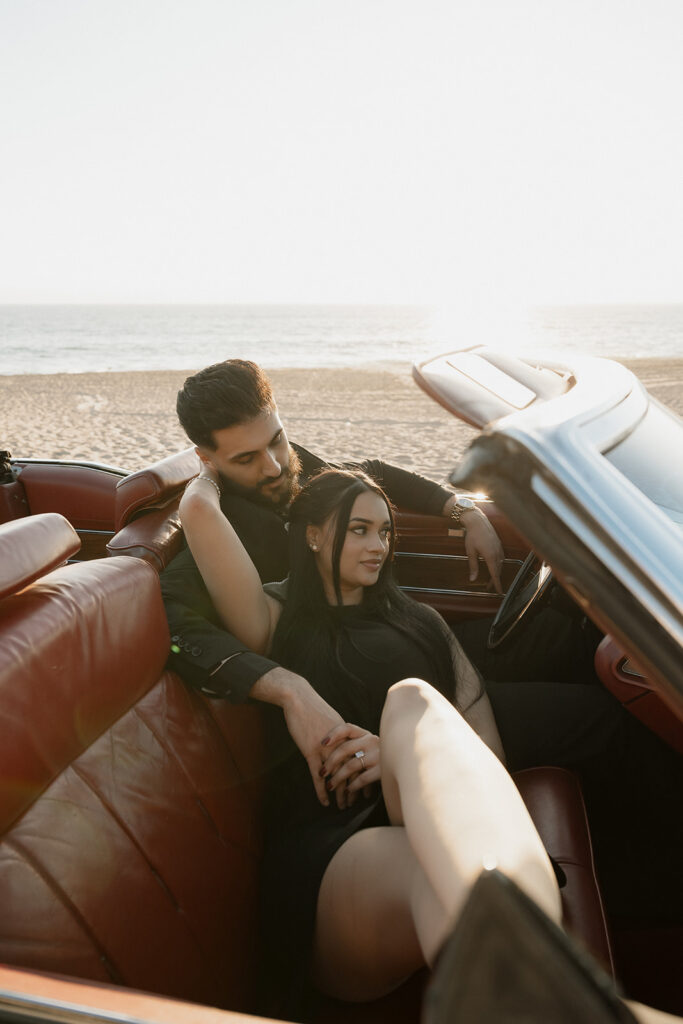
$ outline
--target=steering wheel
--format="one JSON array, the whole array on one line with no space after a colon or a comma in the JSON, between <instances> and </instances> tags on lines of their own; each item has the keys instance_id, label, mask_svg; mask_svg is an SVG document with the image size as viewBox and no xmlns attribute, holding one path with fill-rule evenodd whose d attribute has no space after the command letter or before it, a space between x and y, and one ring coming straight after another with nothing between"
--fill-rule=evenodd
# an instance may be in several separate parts
<instances>
[{"instance_id":1,"label":"steering wheel","mask_svg":"<svg viewBox=\"0 0 683 1024\"><path fill-rule=\"evenodd\" d=\"M552 578L551 568L532 551L524 561L500 605L490 628L487 643L488 649L495 649L511 634L538 603L546 592Z\"/></svg>"}]
</instances>

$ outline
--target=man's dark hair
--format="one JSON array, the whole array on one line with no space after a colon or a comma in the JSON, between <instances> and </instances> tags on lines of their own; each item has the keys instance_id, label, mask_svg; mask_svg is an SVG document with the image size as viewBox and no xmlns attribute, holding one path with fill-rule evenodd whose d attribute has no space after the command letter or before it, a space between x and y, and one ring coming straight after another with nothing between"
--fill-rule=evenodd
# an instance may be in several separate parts
<instances>
[{"instance_id":1,"label":"man's dark hair","mask_svg":"<svg viewBox=\"0 0 683 1024\"><path fill-rule=\"evenodd\" d=\"M215 450L213 431L219 430L249 421L275 405L270 382L262 369L254 362L237 359L230 359L210 366L187 378L177 397L176 409L181 424L191 441L196 445Z\"/></svg>"}]
</instances>

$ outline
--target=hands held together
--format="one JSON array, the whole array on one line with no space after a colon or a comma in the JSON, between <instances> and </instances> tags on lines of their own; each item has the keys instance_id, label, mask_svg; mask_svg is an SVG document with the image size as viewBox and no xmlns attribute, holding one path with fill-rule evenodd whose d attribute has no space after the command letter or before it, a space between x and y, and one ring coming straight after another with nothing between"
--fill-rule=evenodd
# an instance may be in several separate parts
<instances>
[{"instance_id":1,"label":"hands held together","mask_svg":"<svg viewBox=\"0 0 683 1024\"><path fill-rule=\"evenodd\" d=\"M339 810L352 806L361 790L367 797L371 795L373 783L380 781L381 775L379 737L359 727L349 723L343 723L333 728L321 742L323 764L318 772L324 781L328 793L334 794Z\"/></svg>"}]
</instances>

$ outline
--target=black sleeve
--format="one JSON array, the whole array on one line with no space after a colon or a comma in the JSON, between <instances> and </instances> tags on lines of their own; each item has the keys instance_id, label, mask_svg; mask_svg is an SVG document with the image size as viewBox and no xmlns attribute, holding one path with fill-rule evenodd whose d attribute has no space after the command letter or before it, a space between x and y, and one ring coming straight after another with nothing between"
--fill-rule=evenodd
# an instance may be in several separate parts
<instances>
[{"instance_id":1,"label":"black sleeve","mask_svg":"<svg viewBox=\"0 0 683 1024\"><path fill-rule=\"evenodd\" d=\"M393 504L402 509L425 514L440 515L446 501L452 496L453 492L422 476L379 460L366 460L358 463L344 463L345 468L361 469L374 479L385 491Z\"/></svg>"},{"instance_id":2,"label":"black sleeve","mask_svg":"<svg viewBox=\"0 0 683 1024\"><path fill-rule=\"evenodd\" d=\"M274 661L250 651L239 641L220 626L208 592L189 550L185 549L175 558L161 575L161 588L171 636L171 651L167 667L175 671L191 686L211 696L222 697L233 703L245 702L255 681L277 665ZM217 666L225 661L224 665L216 671Z\"/></svg>"}]
</instances>

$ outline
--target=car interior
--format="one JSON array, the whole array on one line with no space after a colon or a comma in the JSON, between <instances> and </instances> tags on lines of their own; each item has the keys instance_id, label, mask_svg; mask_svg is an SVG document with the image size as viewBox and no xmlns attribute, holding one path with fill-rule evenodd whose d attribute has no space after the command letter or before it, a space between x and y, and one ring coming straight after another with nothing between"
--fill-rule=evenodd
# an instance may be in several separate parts
<instances>
[{"instance_id":1,"label":"car interior","mask_svg":"<svg viewBox=\"0 0 683 1024\"><path fill-rule=\"evenodd\" d=\"M110 985L241 1013L255 1012L259 950L256 930L263 801L267 772L261 713L257 705L232 705L191 691L166 665L170 640L157 577L184 544L177 509L184 486L199 470L192 447L133 474L94 465L5 458L0 468L0 679L5 741L0 749L0 888L3 910L0 928L0 960L15 986L14 968L49 975L39 983L27 974L27 989L59 1000L65 977L95 984L105 1006ZM560 768L535 768L516 774L515 780L549 853L568 876L562 895L565 929L635 998L656 1003L662 984L655 965L672 954L661 932L620 941L607 920L592 855L589 827L577 777ZM448 621L494 615L502 602L482 578L474 585L468 579L463 533L445 519L399 509L396 564L399 583L415 597L435 606ZM595 666L602 683L652 730L683 753L683 726L618 643L607 635L598 648ZM386 999L352 1008L358 1021L418 1021L426 971ZM504 590L510 591L531 547L492 501L477 495L477 503L492 521L505 547ZM346 1020L346 1005L319 997L311 1021ZM553 393L567 384L545 377L532 383ZM671 1009L683 1009L676 986L665 996ZM511 398L521 405L528 397L518 390Z\"/></svg>"}]
</instances>

